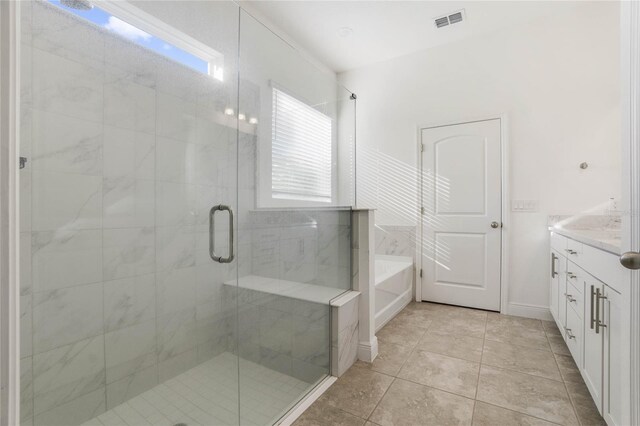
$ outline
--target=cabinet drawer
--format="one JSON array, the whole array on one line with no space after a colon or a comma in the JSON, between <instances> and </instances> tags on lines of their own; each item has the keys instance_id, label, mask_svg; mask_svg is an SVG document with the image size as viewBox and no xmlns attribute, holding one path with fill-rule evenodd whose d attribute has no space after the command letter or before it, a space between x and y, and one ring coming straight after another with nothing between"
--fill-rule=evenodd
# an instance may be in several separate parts
<instances>
[{"instance_id":1,"label":"cabinet drawer","mask_svg":"<svg viewBox=\"0 0 640 426\"><path fill-rule=\"evenodd\" d=\"M567 318L567 323L565 331L565 341L577 365L581 367L582 363L583 333L583 321L577 314L573 308L569 307L568 306L566 314Z\"/></svg>"},{"instance_id":2,"label":"cabinet drawer","mask_svg":"<svg viewBox=\"0 0 640 426\"><path fill-rule=\"evenodd\" d=\"M579 293L583 293L584 282L589 275L586 271L575 263L571 261L567 261L566 274L567 282L574 285Z\"/></svg>"},{"instance_id":3,"label":"cabinet drawer","mask_svg":"<svg viewBox=\"0 0 640 426\"><path fill-rule=\"evenodd\" d=\"M565 296L566 300L567 306L572 308L578 316L582 319L584 316L584 296L583 291L579 291L577 287L583 287L585 282L581 281L577 286L570 282L567 283L566 292Z\"/></svg>"},{"instance_id":4,"label":"cabinet drawer","mask_svg":"<svg viewBox=\"0 0 640 426\"><path fill-rule=\"evenodd\" d=\"M567 238L567 247L565 250L565 254L568 260L578 265L582 265L582 258L584 246L583 244L574 240Z\"/></svg>"},{"instance_id":5,"label":"cabinet drawer","mask_svg":"<svg viewBox=\"0 0 640 426\"><path fill-rule=\"evenodd\" d=\"M567 242L568 239L565 237L552 231L550 234L550 242L551 248L557 251L564 256L566 256Z\"/></svg>"},{"instance_id":6,"label":"cabinet drawer","mask_svg":"<svg viewBox=\"0 0 640 426\"><path fill-rule=\"evenodd\" d=\"M621 293L627 293L630 274L630 270L623 267L619 262L619 256L583 244L581 252L574 255L569 254L568 258L577 265L583 268L596 278L605 283L615 290Z\"/></svg>"}]
</instances>

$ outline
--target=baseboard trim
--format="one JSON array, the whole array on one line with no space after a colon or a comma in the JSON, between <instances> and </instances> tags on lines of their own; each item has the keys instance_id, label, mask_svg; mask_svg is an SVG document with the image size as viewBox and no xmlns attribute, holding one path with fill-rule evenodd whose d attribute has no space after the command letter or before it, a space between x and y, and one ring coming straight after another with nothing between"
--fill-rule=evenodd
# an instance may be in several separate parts
<instances>
[{"instance_id":1,"label":"baseboard trim","mask_svg":"<svg viewBox=\"0 0 640 426\"><path fill-rule=\"evenodd\" d=\"M366 362L371 362L377 357L378 353L378 341L376 336L369 342L359 342L357 352L357 359Z\"/></svg>"},{"instance_id":2,"label":"baseboard trim","mask_svg":"<svg viewBox=\"0 0 640 426\"><path fill-rule=\"evenodd\" d=\"M302 414L308 408L338 379L333 376L328 376L321 382L299 402L286 414L276 424L280 426L291 426Z\"/></svg>"},{"instance_id":3,"label":"baseboard trim","mask_svg":"<svg viewBox=\"0 0 640 426\"><path fill-rule=\"evenodd\" d=\"M553 318L548 307L544 306L509 302L508 307L508 311L506 314L523 317L552 321Z\"/></svg>"}]
</instances>

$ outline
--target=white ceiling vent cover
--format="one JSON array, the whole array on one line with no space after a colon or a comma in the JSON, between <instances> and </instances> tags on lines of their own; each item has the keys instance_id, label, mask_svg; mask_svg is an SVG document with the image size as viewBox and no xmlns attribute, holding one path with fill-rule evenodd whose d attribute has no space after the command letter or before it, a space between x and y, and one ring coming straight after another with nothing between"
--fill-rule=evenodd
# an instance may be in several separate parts
<instances>
[{"instance_id":1,"label":"white ceiling vent cover","mask_svg":"<svg viewBox=\"0 0 640 426\"><path fill-rule=\"evenodd\" d=\"M434 19L434 21L436 28L440 28L462 22L465 18L464 9L450 14L440 17Z\"/></svg>"}]
</instances>

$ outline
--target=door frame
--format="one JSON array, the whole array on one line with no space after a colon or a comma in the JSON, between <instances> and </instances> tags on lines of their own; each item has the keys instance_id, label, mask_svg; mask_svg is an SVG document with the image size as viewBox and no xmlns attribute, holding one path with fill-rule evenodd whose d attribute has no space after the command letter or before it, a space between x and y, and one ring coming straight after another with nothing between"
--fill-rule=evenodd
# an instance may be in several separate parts
<instances>
[{"instance_id":1,"label":"door frame","mask_svg":"<svg viewBox=\"0 0 640 426\"><path fill-rule=\"evenodd\" d=\"M19 424L20 412L20 351L19 325L20 317L19 274L19 195L18 151L20 104L20 73L19 64L20 28L19 1L0 1L0 182L0 347L0 379L2 386L0 393L0 426Z\"/></svg>"},{"instance_id":2,"label":"door frame","mask_svg":"<svg viewBox=\"0 0 640 426\"><path fill-rule=\"evenodd\" d=\"M640 251L640 183L640 104L640 5L636 2L622 2L620 7L621 89L622 184L623 196L623 211L630 214L622 216L622 251ZM630 294L630 424L640 423L640 271L631 271L629 284Z\"/></svg>"},{"instance_id":3,"label":"door frame","mask_svg":"<svg viewBox=\"0 0 640 426\"><path fill-rule=\"evenodd\" d=\"M416 248L415 255L416 259L415 280L416 285L415 302L422 302L422 281L421 272L423 268L422 259L422 251L423 229L421 208L423 203L422 130L440 127L495 120L500 120L501 181L501 205L502 225L501 229L500 284L500 313L508 313L509 253L510 225L509 192L509 159L508 117L507 113L473 117L462 120L454 120L417 125L416 138L417 175L416 220Z\"/></svg>"}]
</instances>

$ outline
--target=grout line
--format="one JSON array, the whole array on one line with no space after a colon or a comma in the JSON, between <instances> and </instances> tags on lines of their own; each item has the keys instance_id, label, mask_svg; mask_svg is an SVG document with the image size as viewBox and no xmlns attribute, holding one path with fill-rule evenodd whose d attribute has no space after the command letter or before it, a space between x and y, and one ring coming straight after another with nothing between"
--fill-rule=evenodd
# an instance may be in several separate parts
<instances>
[{"instance_id":1,"label":"grout line","mask_svg":"<svg viewBox=\"0 0 640 426\"><path fill-rule=\"evenodd\" d=\"M567 386L566 381L561 371L555 354L552 349L553 358L557 368L560 373L562 379L562 383L570 403L573 409L578 424L582 424L582 423L578 414L578 411L572 398ZM545 329L545 335L550 346L549 339L548 335Z\"/></svg>"},{"instance_id":2,"label":"grout line","mask_svg":"<svg viewBox=\"0 0 640 426\"><path fill-rule=\"evenodd\" d=\"M385 391L382 396L378 401L373 409L369 414L365 420L369 420L380 404L388 392L391 387L395 382L395 381L399 379L395 378L393 378L391 382Z\"/></svg>"},{"instance_id":3,"label":"grout line","mask_svg":"<svg viewBox=\"0 0 640 426\"><path fill-rule=\"evenodd\" d=\"M551 351L537 350L541 352L549 352L553 356L554 362L561 378L560 381L507 368L500 366L487 365L484 361L485 349L486 342L493 340L487 339L486 332L486 326L488 322L488 315L485 319L485 331L483 335L482 353L479 364L475 396L472 398L452 392L397 376L400 372L407 364L412 356L419 351L418 347L422 339L432 328L433 324L433 320L421 335L416 344L409 346L409 354L401 363L399 368L395 374L391 374L371 369L369 370L375 373L384 375L393 379L391 383L377 403L373 410L367 418L359 417L369 422L371 417L396 381L401 380L431 389L443 392L473 401L473 407L471 421L473 422L476 407L478 402L523 415L555 424L557 424L546 419L494 404L477 399L481 367L486 366L498 369L522 374L556 383L562 383L577 420L581 424L576 405L568 390L567 383L560 369L556 355L562 355ZM550 350L551 348L547 331L543 328L545 339ZM444 354L440 354L426 350L423 352L433 353L455 359L464 360ZM351 415L346 410L340 410ZM391 344L395 346L403 346L397 345Z\"/></svg>"},{"instance_id":4,"label":"grout line","mask_svg":"<svg viewBox=\"0 0 640 426\"><path fill-rule=\"evenodd\" d=\"M468 396L458 394L449 390L445 390L431 385L426 385L422 383L413 380L400 377L396 377L395 380L403 381L407 382L424 387L441 392L442 392L458 397L466 399L472 401L476 400L475 399Z\"/></svg>"},{"instance_id":5,"label":"grout line","mask_svg":"<svg viewBox=\"0 0 640 426\"><path fill-rule=\"evenodd\" d=\"M474 418L475 414L475 409L478 401L474 398L473 403L471 418L471 420L470 424L473 425ZM476 394L477 392L477 387L476 389Z\"/></svg>"},{"instance_id":6,"label":"grout line","mask_svg":"<svg viewBox=\"0 0 640 426\"><path fill-rule=\"evenodd\" d=\"M480 361L479 363L477 379L476 384L476 388L474 396L474 401L477 400L479 384L480 382L480 376L483 363L483 359L485 350L486 336L486 329L488 321L488 314L485 319L485 323L482 346ZM475 411L475 401L474 403L474 413ZM473 413L472 415L472 422L473 420Z\"/></svg>"},{"instance_id":7,"label":"grout line","mask_svg":"<svg viewBox=\"0 0 640 426\"><path fill-rule=\"evenodd\" d=\"M519 414L519 415L523 415L537 419L556 425L561 425L561 424L553 422L549 420L529 414L523 413L509 408L503 407L499 405L481 400L476 400L477 402L488 405L504 410Z\"/></svg>"}]
</instances>

